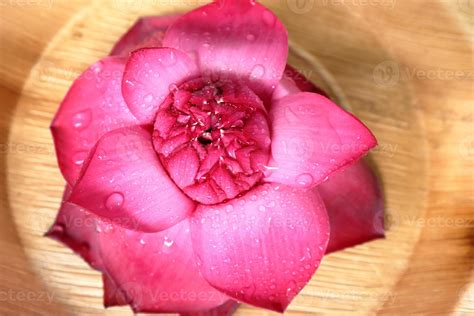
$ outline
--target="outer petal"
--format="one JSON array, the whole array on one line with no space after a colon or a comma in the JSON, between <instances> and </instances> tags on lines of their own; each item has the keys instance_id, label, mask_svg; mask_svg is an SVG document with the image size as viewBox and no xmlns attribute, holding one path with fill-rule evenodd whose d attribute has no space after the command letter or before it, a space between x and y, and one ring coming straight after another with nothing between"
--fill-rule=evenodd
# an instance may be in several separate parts
<instances>
[{"instance_id":1,"label":"outer petal","mask_svg":"<svg viewBox=\"0 0 474 316\"><path fill-rule=\"evenodd\" d=\"M222 0L199 8L181 17L168 30L163 41L164 46L176 48L196 57L202 71L206 73L215 74L227 73L248 81L250 87L266 101L283 74L288 52L288 39L285 27L272 12L254 1L230 0Z\"/></svg>"},{"instance_id":2,"label":"outer petal","mask_svg":"<svg viewBox=\"0 0 474 316\"><path fill-rule=\"evenodd\" d=\"M160 162L152 146L151 133L140 127L132 127L114 131L104 136L93 151L69 199L73 203L81 206L100 216L111 220L128 228L151 232L165 229L175 224L190 214L195 207L194 203L181 192L167 175Z\"/></svg>"},{"instance_id":3,"label":"outer petal","mask_svg":"<svg viewBox=\"0 0 474 316\"><path fill-rule=\"evenodd\" d=\"M327 251L330 252L336 251L375 239L384 237L384 224L383 226L384 212L383 197L377 179L365 162L361 160L350 167L335 173L325 182L315 189L319 192L327 208L331 226L331 236Z\"/></svg>"},{"instance_id":4,"label":"outer petal","mask_svg":"<svg viewBox=\"0 0 474 316\"><path fill-rule=\"evenodd\" d=\"M187 313L181 313L180 316L231 316L237 309L239 305L236 301L230 300L229 301L220 306L215 308L211 310L195 312Z\"/></svg>"},{"instance_id":5,"label":"outer petal","mask_svg":"<svg viewBox=\"0 0 474 316\"><path fill-rule=\"evenodd\" d=\"M125 100L132 113L144 124L151 124L154 120L159 107L174 86L179 84L191 77L196 76L198 72L195 63L186 54L171 48L144 48L133 52L128 60L123 78L122 89Z\"/></svg>"},{"instance_id":6,"label":"outer petal","mask_svg":"<svg viewBox=\"0 0 474 316\"><path fill-rule=\"evenodd\" d=\"M292 186L303 187L311 187L321 183L333 172L357 160L367 153L369 149L376 145L376 140L369 130L356 118L342 109L325 97L312 93L297 93L283 98L273 103L270 112L270 116L272 128L272 160L269 168L270 172L266 180L272 182L277 182Z\"/></svg>"},{"instance_id":7,"label":"outer petal","mask_svg":"<svg viewBox=\"0 0 474 316\"><path fill-rule=\"evenodd\" d=\"M160 16L140 17L135 23L120 39L115 45L110 54L113 55L128 56L133 51L140 48L151 47L161 47L165 32L172 23L174 23L179 16L175 15L168 16Z\"/></svg>"},{"instance_id":8,"label":"outer petal","mask_svg":"<svg viewBox=\"0 0 474 316\"><path fill-rule=\"evenodd\" d=\"M102 270L103 266L101 258L98 252L95 236L97 227L94 215L91 214L79 206L65 202L68 198L71 192L70 187L66 187L63 198L63 202L59 211L57 218L52 226L46 234L46 236L61 242L78 254L95 269Z\"/></svg>"},{"instance_id":9,"label":"outer petal","mask_svg":"<svg viewBox=\"0 0 474 316\"><path fill-rule=\"evenodd\" d=\"M318 196L304 190L273 184L267 184L256 188L244 196L219 205L200 205L193 215L192 224L193 245L201 265L201 271L206 279L211 285L237 300L257 306L283 312L291 301L310 279L316 270L325 251L329 236L329 223L324 205Z\"/></svg>"},{"instance_id":10,"label":"outer petal","mask_svg":"<svg viewBox=\"0 0 474 316\"><path fill-rule=\"evenodd\" d=\"M107 231L103 227L103 233L99 234L98 241L108 277L112 279L119 290L116 302L120 302L120 297L123 293L135 312L190 312L211 309L221 305L228 300L228 297L212 288L201 276L194 258L189 227L189 221L187 219L162 232L150 234L133 231L117 227L112 230Z\"/></svg>"},{"instance_id":11,"label":"outer petal","mask_svg":"<svg viewBox=\"0 0 474 316\"><path fill-rule=\"evenodd\" d=\"M384 236L384 207L382 190L376 176L363 160L359 161L348 167L333 173L326 182L316 188L325 203L331 224L331 234L327 252L332 252L373 240ZM273 95L274 100L302 91L315 92L326 96L327 94L313 84L288 64L283 77Z\"/></svg>"},{"instance_id":12,"label":"outer petal","mask_svg":"<svg viewBox=\"0 0 474 316\"><path fill-rule=\"evenodd\" d=\"M105 307L122 306L128 305L128 300L123 291L118 287L113 279L106 274L102 274L103 284L104 295L103 300L103 304Z\"/></svg>"},{"instance_id":13,"label":"outer petal","mask_svg":"<svg viewBox=\"0 0 474 316\"><path fill-rule=\"evenodd\" d=\"M310 81L303 75L290 65L287 64L282 78L278 84L272 96L273 102L281 98L290 94L294 94L302 91L315 93L320 94L327 97L327 93L315 85Z\"/></svg>"},{"instance_id":14,"label":"outer petal","mask_svg":"<svg viewBox=\"0 0 474 316\"><path fill-rule=\"evenodd\" d=\"M138 124L138 122L128 109L122 97L121 88L122 77L125 66L125 61L117 57L109 57L98 62L85 71L73 84L62 103L51 126L59 164L63 175L69 184L73 185L79 174L84 161L90 150L101 136L110 131L119 128Z\"/></svg>"}]
</instances>

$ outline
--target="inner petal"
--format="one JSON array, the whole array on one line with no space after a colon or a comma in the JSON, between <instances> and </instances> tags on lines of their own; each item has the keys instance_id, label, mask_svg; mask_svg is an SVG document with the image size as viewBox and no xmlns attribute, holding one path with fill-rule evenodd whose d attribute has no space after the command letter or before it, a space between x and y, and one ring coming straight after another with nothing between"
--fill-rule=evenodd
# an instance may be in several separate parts
<instances>
[{"instance_id":1,"label":"inner petal","mask_svg":"<svg viewBox=\"0 0 474 316\"><path fill-rule=\"evenodd\" d=\"M269 160L271 143L266 110L263 103L255 93L243 83L230 80L212 80L205 78L197 78L184 83L180 86L171 86L169 94L158 111L154 127L153 140L155 149L173 181L192 199L203 204L215 204L231 199L248 191L263 179L264 166Z\"/></svg>"}]
</instances>

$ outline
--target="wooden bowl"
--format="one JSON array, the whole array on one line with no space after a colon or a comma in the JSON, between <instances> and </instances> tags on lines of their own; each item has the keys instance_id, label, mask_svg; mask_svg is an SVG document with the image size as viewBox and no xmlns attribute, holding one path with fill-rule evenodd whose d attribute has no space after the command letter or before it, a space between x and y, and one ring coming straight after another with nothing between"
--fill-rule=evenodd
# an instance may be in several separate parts
<instances>
[{"instance_id":1,"label":"wooden bowl","mask_svg":"<svg viewBox=\"0 0 474 316\"><path fill-rule=\"evenodd\" d=\"M387 238L327 256L316 275L288 309L286 315L344 314L466 314L474 312L473 261L473 191L474 137L472 121L473 80L472 51L473 2L469 0L450 1L352 0L290 0L274 2L264 1L282 20L289 30L291 49L290 62L312 80L327 88L336 99L362 119L374 132L381 144L369 155L383 182L387 205ZM53 221L59 204L64 182L59 172L48 127L59 104L74 78L91 63L107 54L115 41L139 16L185 11L204 2L195 0L171 1L120 0L108 1L18 1L2 2L0 88L2 103L1 131L2 159L0 237L0 311L2 315L130 315L129 308L103 309L101 277L67 248L42 236ZM237 315L272 315L267 312L243 305Z\"/></svg>"}]
</instances>

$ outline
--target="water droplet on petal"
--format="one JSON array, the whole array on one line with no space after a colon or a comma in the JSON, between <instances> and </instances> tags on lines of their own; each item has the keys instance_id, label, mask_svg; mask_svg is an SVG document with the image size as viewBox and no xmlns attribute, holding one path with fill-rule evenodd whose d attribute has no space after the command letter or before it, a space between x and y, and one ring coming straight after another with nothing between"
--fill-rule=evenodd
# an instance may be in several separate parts
<instances>
[{"instance_id":1,"label":"water droplet on petal","mask_svg":"<svg viewBox=\"0 0 474 316\"><path fill-rule=\"evenodd\" d=\"M96 74L98 74L102 71L103 67L103 63L104 62L100 61L91 66L91 70Z\"/></svg>"},{"instance_id":2,"label":"water droplet on petal","mask_svg":"<svg viewBox=\"0 0 474 316\"><path fill-rule=\"evenodd\" d=\"M250 200L254 201L257 200L257 196L256 195L252 195L250 198Z\"/></svg>"},{"instance_id":3,"label":"water droplet on petal","mask_svg":"<svg viewBox=\"0 0 474 316\"><path fill-rule=\"evenodd\" d=\"M82 165L87 157L88 153L85 151L81 151L76 153L75 153L73 157L74 164L78 165Z\"/></svg>"},{"instance_id":4,"label":"water droplet on petal","mask_svg":"<svg viewBox=\"0 0 474 316\"><path fill-rule=\"evenodd\" d=\"M133 83L132 81L127 79L126 81L125 79L125 82L128 86L132 88L135 87L134 81Z\"/></svg>"},{"instance_id":5,"label":"water droplet on petal","mask_svg":"<svg viewBox=\"0 0 474 316\"><path fill-rule=\"evenodd\" d=\"M263 211L262 212L266 211L266 207L262 205L260 206L259 207L259 211Z\"/></svg>"},{"instance_id":6,"label":"water droplet on petal","mask_svg":"<svg viewBox=\"0 0 474 316\"><path fill-rule=\"evenodd\" d=\"M119 208L123 205L124 199L123 193L115 192L111 194L110 194L106 200L105 205L108 210L115 210Z\"/></svg>"},{"instance_id":7,"label":"water droplet on petal","mask_svg":"<svg viewBox=\"0 0 474 316\"><path fill-rule=\"evenodd\" d=\"M166 253L170 253L172 250L174 243L174 241L169 239L168 237L165 237L163 243L163 252Z\"/></svg>"},{"instance_id":8,"label":"water droplet on petal","mask_svg":"<svg viewBox=\"0 0 474 316\"><path fill-rule=\"evenodd\" d=\"M147 103L151 103L153 100L153 95L151 94L149 94L145 96L144 101Z\"/></svg>"},{"instance_id":9,"label":"water droplet on petal","mask_svg":"<svg viewBox=\"0 0 474 316\"><path fill-rule=\"evenodd\" d=\"M141 240L139 241L141 245L145 245L146 243L147 242L143 239L139 239Z\"/></svg>"},{"instance_id":10,"label":"water droplet on petal","mask_svg":"<svg viewBox=\"0 0 474 316\"><path fill-rule=\"evenodd\" d=\"M114 226L111 224L106 224L104 227L104 231L105 233L109 233L113 231L114 231Z\"/></svg>"},{"instance_id":11,"label":"water droplet on petal","mask_svg":"<svg viewBox=\"0 0 474 316\"><path fill-rule=\"evenodd\" d=\"M81 111L73 115L72 119L73 127L79 130L84 129L90 124L92 117L92 113L91 109L87 109L82 111Z\"/></svg>"},{"instance_id":12,"label":"water droplet on petal","mask_svg":"<svg viewBox=\"0 0 474 316\"><path fill-rule=\"evenodd\" d=\"M254 34L249 33L249 34L246 35L246 39L249 41L251 41L251 42L255 40L256 38Z\"/></svg>"},{"instance_id":13,"label":"water droplet on petal","mask_svg":"<svg viewBox=\"0 0 474 316\"><path fill-rule=\"evenodd\" d=\"M272 12L268 11L270 10L265 10L262 15L262 18L265 23L269 26L273 26L275 22L275 17Z\"/></svg>"},{"instance_id":14,"label":"water droplet on petal","mask_svg":"<svg viewBox=\"0 0 474 316\"><path fill-rule=\"evenodd\" d=\"M310 187L314 182L314 180L311 174L307 173L304 173L297 176L296 181L297 184L306 187Z\"/></svg>"},{"instance_id":15,"label":"water droplet on petal","mask_svg":"<svg viewBox=\"0 0 474 316\"><path fill-rule=\"evenodd\" d=\"M287 288L287 292L286 294L288 297L292 297L296 294L297 290L297 285L295 281L293 280L292 280L288 283Z\"/></svg>"},{"instance_id":16,"label":"water droplet on petal","mask_svg":"<svg viewBox=\"0 0 474 316\"><path fill-rule=\"evenodd\" d=\"M258 64L254 66L250 74L251 79L259 79L263 77L265 73L265 69L263 65Z\"/></svg>"}]
</instances>

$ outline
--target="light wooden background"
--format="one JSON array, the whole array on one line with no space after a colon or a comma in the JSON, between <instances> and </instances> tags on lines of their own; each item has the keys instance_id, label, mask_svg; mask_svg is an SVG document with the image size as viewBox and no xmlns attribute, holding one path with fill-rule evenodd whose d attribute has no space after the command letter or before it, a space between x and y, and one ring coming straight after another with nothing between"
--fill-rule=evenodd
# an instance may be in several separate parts
<instances>
[{"instance_id":1,"label":"light wooden background","mask_svg":"<svg viewBox=\"0 0 474 316\"><path fill-rule=\"evenodd\" d=\"M311 79L329 88L336 98L359 116L376 134L381 145L369 157L383 180L387 201L388 238L328 256L315 277L290 307L286 315L386 314L391 315L466 315L474 313L473 259L474 231L474 201L473 52L474 0L305 0L265 1L288 26L292 49L291 62ZM108 52L114 42L139 16L182 11L204 2L196 0L113 0L109 1L23 0L0 0L0 144L1 148L0 209L0 315L131 315L127 308L102 309L100 277L68 249L41 236L52 222L60 199L63 183L57 168L48 126L60 101L77 73ZM274 315L244 305L237 315Z\"/></svg>"}]
</instances>

